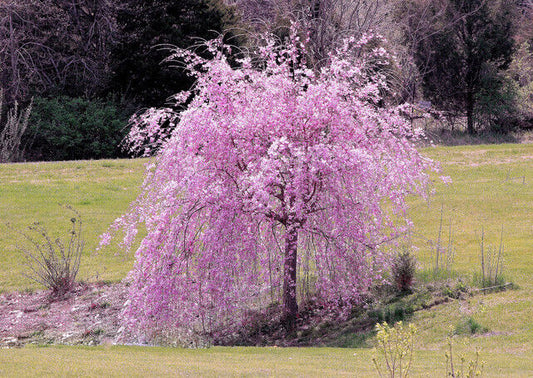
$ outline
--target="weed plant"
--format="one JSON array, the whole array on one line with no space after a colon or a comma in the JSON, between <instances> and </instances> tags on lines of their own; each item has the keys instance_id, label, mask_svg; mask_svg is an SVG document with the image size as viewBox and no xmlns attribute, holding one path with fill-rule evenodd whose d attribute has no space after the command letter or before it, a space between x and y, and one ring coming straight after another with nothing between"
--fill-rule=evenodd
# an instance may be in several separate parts
<instances>
[{"instance_id":1,"label":"weed plant","mask_svg":"<svg viewBox=\"0 0 533 378\"><path fill-rule=\"evenodd\" d=\"M485 240L484 231L483 227L481 232L480 249L481 277L474 275L474 282L478 284L482 288L494 286L500 286L504 284L503 271L503 257L504 253L503 234L503 225L501 231L499 248L496 250L491 244L485 249Z\"/></svg>"},{"instance_id":2,"label":"weed plant","mask_svg":"<svg viewBox=\"0 0 533 378\"><path fill-rule=\"evenodd\" d=\"M434 270L437 271L444 270L448 272L452 271L452 267L456 251L453 232L452 231L452 218L450 217L448 228L448 241L446 246L444 245L443 224L443 210L444 206L441 204L439 228L436 245L435 246L435 263Z\"/></svg>"},{"instance_id":3,"label":"weed plant","mask_svg":"<svg viewBox=\"0 0 533 378\"><path fill-rule=\"evenodd\" d=\"M474 317L469 316L469 317L463 319L456 325L453 333L456 335L469 335L482 334L488 332L489 330L488 328L482 325L473 318Z\"/></svg>"},{"instance_id":4,"label":"weed plant","mask_svg":"<svg viewBox=\"0 0 533 378\"><path fill-rule=\"evenodd\" d=\"M21 233L24 238L31 246L31 248L19 247L24 254L26 261L25 263L29 269L30 273L25 275L32 280L44 286L51 291L52 295L56 297L61 297L73 289L80 264L81 257L84 246L84 241L82 235L82 223L80 214L70 206L64 207L75 215L70 218L70 227L66 243L57 237L54 241L44 226L37 221L28 227L29 233ZM30 237L30 233L34 235Z\"/></svg>"},{"instance_id":5,"label":"weed plant","mask_svg":"<svg viewBox=\"0 0 533 378\"><path fill-rule=\"evenodd\" d=\"M3 90L0 89L0 163L17 161L21 160L23 153L21 146L22 138L28 126L29 119L32 108L33 99L25 109L19 109L18 105L15 101L13 108L4 111L3 107L4 103L4 97ZM6 114L5 122L2 118L2 114Z\"/></svg>"}]
</instances>

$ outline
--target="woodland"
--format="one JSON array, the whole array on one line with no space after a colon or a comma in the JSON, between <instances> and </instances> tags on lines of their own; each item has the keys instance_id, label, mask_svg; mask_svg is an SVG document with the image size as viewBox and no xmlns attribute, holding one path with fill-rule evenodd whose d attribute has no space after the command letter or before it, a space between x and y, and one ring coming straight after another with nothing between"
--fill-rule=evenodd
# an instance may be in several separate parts
<instances>
[{"instance_id":1,"label":"woodland","mask_svg":"<svg viewBox=\"0 0 533 378\"><path fill-rule=\"evenodd\" d=\"M302 36L306 35L307 65L317 71L346 36L360 37L368 32L383 36L382 46L394 57L394 63L381 68L393 90L388 102L413 104L412 119L442 130L472 135L486 132L502 134L530 128L533 117L533 56L532 5L530 0L441 0L437 1L415 0L404 1L388 0L178 0L174 1L90 0L3 0L0 5L0 86L2 93L0 161L62 160L124 157L128 154L119 144L127 133L131 117L151 107L173 106L171 95L190 88L193 82L180 63L167 59L173 47L200 49L202 42L223 35L224 41L234 47L232 54L233 64L239 56L256 50L261 35L272 32L282 42L288 35L291 22L298 22Z\"/></svg>"}]
</instances>

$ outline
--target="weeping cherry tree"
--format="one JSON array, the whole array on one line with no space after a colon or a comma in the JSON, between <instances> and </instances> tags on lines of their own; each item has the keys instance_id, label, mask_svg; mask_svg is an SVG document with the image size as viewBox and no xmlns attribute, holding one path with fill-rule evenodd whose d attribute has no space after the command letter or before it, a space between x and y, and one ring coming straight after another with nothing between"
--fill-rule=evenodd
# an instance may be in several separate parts
<instances>
[{"instance_id":1,"label":"weeping cherry tree","mask_svg":"<svg viewBox=\"0 0 533 378\"><path fill-rule=\"evenodd\" d=\"M165 332L184 338L196 333L214 341L242 326L247 310L262 308L278 301L281 305L281 318L289 329L295 329L299 300L311 297L322 306L340 313L359 303L373 282L381 279L389 257L382 246L404 232L409 223L406 218L406 197L414 193L426 195L429 181L426 171L434 165L418 153L412 142L421 136L412 130L401 115L401 108L384 106L380 95L387 90L385 77L375 68L391 60L375 36L347 39L319 72L307 68L302 53L302 44L294 34L291 41L283 47L268 41L261 50L261 59L244 58L236 69L227 62L224 52L229 48L218 41L208 42L213 59L204 59L187 50L177 50L173 57L185 63L196 83L191 92L180 93L174 98L186 108L177 115L168 109L152 109L136 120L128 139L132 149L148 152L159 142L158 151L148 167L141 193L128 212L111 227L125 230L125 244L131 246L140 225L145 225L147 233L136 252L136 262L130 274L130 299L124 313L126 326L132 336L149 338ZM111 234L105 234L103 243L107 242Z\"/></svg>"}]
</instances>

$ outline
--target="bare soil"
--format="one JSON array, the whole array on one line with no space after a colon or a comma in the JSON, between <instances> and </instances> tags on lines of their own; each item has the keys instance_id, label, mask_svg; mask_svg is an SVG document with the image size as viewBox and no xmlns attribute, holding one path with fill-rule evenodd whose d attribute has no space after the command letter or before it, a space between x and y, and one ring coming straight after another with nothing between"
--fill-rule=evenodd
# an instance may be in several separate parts
<instances>
[{"instance_id":1,"label":"bare soil","mask_svg":"<svg viewBox=\"0 0 533 378\"><path fill-rule=\"evenodd\" d=\"M0 348L20 347L30 343L38 344L91 345L122 343L121 314L128 297L128 289L124 283L78 283L74 290L62 298L53 298L48 291L22 292L5 293L0 295ZM443 283L434 287L430 285L419 288L409 295L399 296L385 287L383 294L376 293L376 298L382 298L352 311L348 319L341 320L312 303L304 304L301 309L295 330L287 333L279 315L281 311L275 306L268 308L266 312L250 313L248 322L239 333L223 340L216 340L215 345L294 346L321 346L362 347L367 346L367 338L371 336L375 324L384 320L391 322L408 318L416 311L429 308L456 299L462 299L475 293L451 283ZM496 289L506 290L507 285Z\"/></svg>"},{"instance_id":2,"label":"bare soil","mask_svg":"<svg viewBox=\"0 0 533 378\"><path fill-rule=\"evenodd\" d=\"M51 297L49 291L5 293L0 295L0 347L7 347L22 346L27 343L46 344L63 344L72 345L79 344L92 345L114 343L120 331L120 315L127 297L127 289L123 283L108 284L104 283L79 283L73 291L62 298Z\"/></svg>"}]
</instances>

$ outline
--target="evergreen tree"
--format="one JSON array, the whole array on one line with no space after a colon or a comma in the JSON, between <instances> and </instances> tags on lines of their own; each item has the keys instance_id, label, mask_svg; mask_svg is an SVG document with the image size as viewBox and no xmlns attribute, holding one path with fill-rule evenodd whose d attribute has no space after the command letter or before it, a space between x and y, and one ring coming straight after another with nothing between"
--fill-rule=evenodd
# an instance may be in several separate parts
<instances>
[{"instance_id":1,"label":"evergreen tree","mask_svg":"<svg viewBox=\"0 0 533 378\"><path fill-rule=\"evenodd\" d=\"M231 10L217 1L207 0L122 0L117 13L118 33L118 42L113 51L113 75L110 91L121 93L132 99L140 106L160 106L171 95L177 91L188 89L194 81L182 70L162 62L170 55L169 45L185 48L197 43L199 39L210 39L223 32L226 26L233 21Z\"/></svg>"},{"instance_id":2,"label":"evergreen tree","mask_svg":"<svg viewBox=\"0 0 533 378\"><path fill-rule=\"evenodd\" d=\"M507 68L511 60L514 46L513 37L513 5L510 1L458 0L449 0L447 11L443 13L442 21L435 23L433 32L416 46L416 60L419 67L425 67L423 78L423 87L426 97L430 99L441 109L465 114L467 118L467 129L470 134L475 133L476 108L480 93L497 90L494 85L498 83L498 72Z\"/></svg>"}]
</instances>

